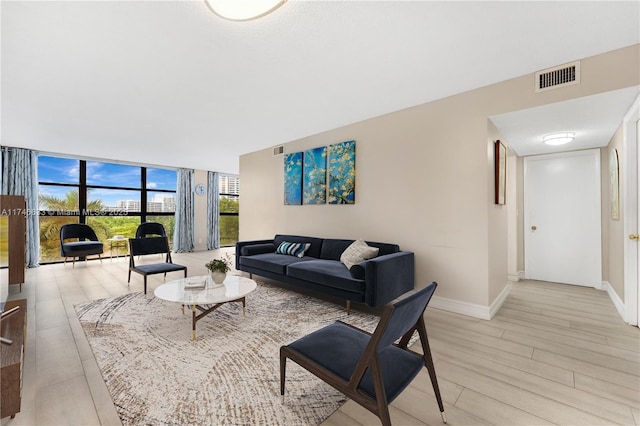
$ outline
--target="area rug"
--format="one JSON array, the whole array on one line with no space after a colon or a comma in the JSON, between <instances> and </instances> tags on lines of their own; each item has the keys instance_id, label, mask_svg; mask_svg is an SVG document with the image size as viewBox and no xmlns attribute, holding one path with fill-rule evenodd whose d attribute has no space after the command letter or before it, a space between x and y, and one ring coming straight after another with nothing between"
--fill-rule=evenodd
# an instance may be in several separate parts
<instances>
[{"instance_id":1,"label":"area rug","mask_svg":"<svg viewBox=\"0 0 640 426\"><path fill-rule=\"evenodd\" d=\"M75 305L76 311L123 424L180 425L318 425L345 402L345 397L292 362L287 362L286 398L283 405L279 391L279 347L337 320L342 320L372 332L379 319L375 316L354 311L347 315L345 307L259 282L257 290L247 296L246 316L242 315L242 303L228 303L197 323L197 341L191 341L191 316L188 310L183 317L179 304L160 300L149 294L136 293Z\"/></svg>"}]
</instances>

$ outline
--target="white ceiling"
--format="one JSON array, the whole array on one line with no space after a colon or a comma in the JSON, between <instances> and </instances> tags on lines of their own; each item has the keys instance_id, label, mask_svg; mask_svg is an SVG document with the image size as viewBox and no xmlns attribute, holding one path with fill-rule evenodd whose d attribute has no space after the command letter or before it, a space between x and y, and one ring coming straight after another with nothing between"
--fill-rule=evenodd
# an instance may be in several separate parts
<instances>
[{"instance_id":1,"label":"white ceiling","mask_svg":"<svg viewBox=\"0 0 640 426\"><path fill-rule=\"evenodd\" d=\"M429 101L640 42L640 2L584 1L553 2L315 1L289 1L272 14L252 22L228 22L211 13L202 1L1 1L1 144L54 152L159 165L237 173L239 155Z\"/></svg>"},{"instance_id":2,"label":"white ceiling","mask_svg":"<svg viewBox=\"0 0 640 426\"><path fill-rule=\"evenodd\" d=\"M616 131L620 125L624 116L640 92L638 86L600 94L494 116L490 117L491 120L517 155L522 156L534 155L607 146ZM543 143L542 136L563 132L575 132L575 140L569 144L558 146L550 146Z\"/></svg>"}]
</instances>

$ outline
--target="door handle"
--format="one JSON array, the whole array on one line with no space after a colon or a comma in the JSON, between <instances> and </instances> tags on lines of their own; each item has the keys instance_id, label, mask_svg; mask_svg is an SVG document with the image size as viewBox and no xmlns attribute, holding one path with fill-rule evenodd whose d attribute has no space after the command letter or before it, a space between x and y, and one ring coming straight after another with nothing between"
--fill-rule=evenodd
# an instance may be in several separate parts
<instances>
[{"instance_id":1,"label":"door handle","mask_svg":"<svg viewBox=\"0 0 640 426\"><path fill-rule=\"evenodd\" d=\"M531 230L533 231L537 230L537 226L533 225L532 227L531 225Z\"/></svg>"},{"instance_id":2,"label":"door handle","mask_svg":"<svg viewBox=\"0 0 640 426\"><path fill-rule=\"evenodd\" d=\"M640 237L638 234L631 234L630 236L629 234L629 239L634 240L638 240Z\"/></svg>"}]
</instances>

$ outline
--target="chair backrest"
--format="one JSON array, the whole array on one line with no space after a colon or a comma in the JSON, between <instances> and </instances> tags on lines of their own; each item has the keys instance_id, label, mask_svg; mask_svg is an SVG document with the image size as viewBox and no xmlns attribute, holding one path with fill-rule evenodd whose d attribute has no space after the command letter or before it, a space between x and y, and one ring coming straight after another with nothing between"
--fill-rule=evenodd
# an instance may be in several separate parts
<instances>
[{"instance_id":1,"label":"chair backrest","mask_svg":"<svg viewBox=\"0 0 640 426\"><path fill-rule=\"evenodd\" d=\"M412 291L392 301L386 306L392 308L391 318L388 321L378 344L378 350L390 345L403 336L415 326L418 320L423 314L437 286L436 281L421 289Z\"/></svg>"},{"instance_id":2,"label":"chair backrest","mask_svg":"<svg viewBox=\"0 0 640 426\"><path fill-rule=\"evenodd\" d=\"M89 225L83 224L66 224L61 227L60 232L60 239L61 243L66 239L70 239L77 238L81 240L85 240L98 241L97 236L94 231Z\"/></svg>"},{"instance_id":3,"label":"chair backrest","mask_svg":"<svg viewBox=\"0 0 640 426\"><path fill-rule=\"evenodd\" d=\"M141 255L169 253L168 237L151 237L149 238L139 238L129 239L130 253L131 257Z\"/></svg>"},{"instance_id":4,"label":"chair backrest","mask_svg":"<svg viewBox=\"0 0 640 426\"><path fill-rule=\"evenodd\" d=\"M146 222L139 225L136 231L136 238L145 238L151 235L162 237L166 237L165 227L161 223L153 222Z\"/></svg>"}]
</instances>

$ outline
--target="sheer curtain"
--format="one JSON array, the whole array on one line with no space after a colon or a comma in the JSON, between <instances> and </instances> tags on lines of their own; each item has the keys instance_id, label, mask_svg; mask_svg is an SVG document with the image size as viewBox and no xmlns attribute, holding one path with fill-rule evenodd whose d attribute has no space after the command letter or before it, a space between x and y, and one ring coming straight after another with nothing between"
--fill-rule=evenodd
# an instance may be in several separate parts
<instances>
[{"instance_id":1,"label":"sheer curtain","mask_svg":"<svg viewBox=\"0 0 640 426\"><path fill-rule=\"evenodd\" d=\"M38 265L40 246L39 241L40 237L39 232L37 159L37 152L31 150L19 148L2 147L1 152L1 169L0 193L4 195L18 195L25 196L26 200L27 237L26 254L27 267L37 267Z\"/></svg>"},{"instance_id":2,"label":"sheer curtain","mask_svg":"<svg viewBox=\"0 0 640 426\"><path fill-rule=\"evenodd\" d=\"M189 252L193 251L195 246L194 241L194 170L179 169L177 175L176 206L173 248L173 252Z\"/></svg>"},{"instance_id":3,"label":"sheer curtain","mask_svg":"<svg viewBox=\"0 0 640 426\"><path fill-rule=\"evenodd\" d=\"M207 250L218 249L220 246L219 223L219 174L216 172L208 172L207 213L207 227L208 231L207 244Z\"/></svg>"}]
</instances>

